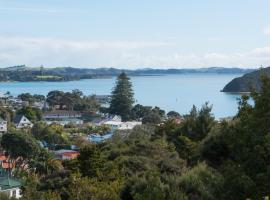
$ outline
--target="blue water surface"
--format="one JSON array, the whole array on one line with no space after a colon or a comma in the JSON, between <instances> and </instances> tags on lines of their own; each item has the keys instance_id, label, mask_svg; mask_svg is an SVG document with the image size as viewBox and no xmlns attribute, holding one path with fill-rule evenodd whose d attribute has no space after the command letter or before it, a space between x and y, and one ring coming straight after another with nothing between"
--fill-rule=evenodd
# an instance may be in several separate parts
<instances>
[{"instance_id":1,"label":"blue water surface","mask_svg":"<svg viewBox=\"0 0 270 200\"><path fill-rule=\"evenodd\" d=\"M130 77L133 84L136 102L144 105L155 106L159 106L167 111L174 110L179 112L182 114L186 114L191 108L193 104L199 107L207 101L211 104L213 104L213 112L216 118L231 116L235 114L237 110L237 98L241 96L234 94L230 94L219 92L228 82L234 78L243 75L241 74L183 74L179 75L149 76L144 76ZM115 77L111 78L105 79L89 79L76 81L62 82L10 82L0 83L0 92L10 91L12 95L17 95L21 93L28 92L34 94L41 94L46 95L49 91L54 90L70 91L74 89L79 89L88 95L93 94L101 95L110 94L115 82Z\"/></svg>"}]
</instances>

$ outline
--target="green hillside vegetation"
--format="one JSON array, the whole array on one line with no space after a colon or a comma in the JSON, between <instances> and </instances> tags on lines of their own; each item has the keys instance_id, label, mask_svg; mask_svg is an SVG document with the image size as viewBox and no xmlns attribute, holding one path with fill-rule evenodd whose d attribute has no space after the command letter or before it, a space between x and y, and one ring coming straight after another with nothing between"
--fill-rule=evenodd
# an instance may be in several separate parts
<instances>
[{"instance_id":1,"label":"green hillside vegetation","mask_svg":"<svg viewBox=\"0 0 270 200\"><path fill-rule=\"evenodd\" d=\"M250 92L253 90L259 91L261 87L261 80L260 78L262 74L267 75L265 76L270 76L270 67L266 68L265 68L251 72L246 74L241 77L236 78L231 81L224 87L222 91L225 92L236 92L234 93L243 92Z\"/></svg>"},{"instance_id":2,"label":"green hillside vegetation","mask_svg":"<svg viewBox=\"0 0 270 200\"><path fill-rule=\"evenodd\" d=\"M21 66L17 66L5 68L0 68L0 81L54 81L67 81L84 79L99 78L105 78L113 76L117 76L123 72L123 71L130 76L140 76L163 75L174 74L197 73L212 73L219 74L246 73L252 71L251 69L227 68L212 68L190 69L143 69L133 70L110 68L82 68L62 67L50 68L38 67L30 68L23 65Z\"/></svg>"}]
</instances>

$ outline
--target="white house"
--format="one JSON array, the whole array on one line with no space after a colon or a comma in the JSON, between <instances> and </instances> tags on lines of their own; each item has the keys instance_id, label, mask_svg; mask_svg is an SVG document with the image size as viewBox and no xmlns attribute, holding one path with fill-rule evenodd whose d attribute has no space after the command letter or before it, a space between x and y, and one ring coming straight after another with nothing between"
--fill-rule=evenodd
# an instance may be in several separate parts
<instances>
[{"instance_id":1,"label":"white house","mask_svg":"<svg viewBox=\"0 0 270 200\"><path fill-rule=\"evenodd\" d=\"M13 121L14 125L15 123L16 128L20 129L21 128L31 128L33 127L33 123L27 118L23 115L16 115Z\"/></svg>"},{"instance_id":2,"label":"white house","mask_svg":"<svg viewBox=\"0 0 270 200\"><path fill-rule=\"evenodd\" d=\"M105 119L100 120L94 123L97 125L103 125L107 123L107 122L111 123L109 122L121 122L122 121L121 116L116 115L113 115L109 116Z\"/></svg>"},{"instance_id":3,"label":"white house","mask_svg":"<svg viewBox=\"0 0 270 200\"><path fill-rule=\"evenodd\" d=\"M54 110L56 111L45 112L43 116L44 119L49 120L58 120L65 119L76 118L80 118L82 116L80 112L73 111L61 110Z\"/></svg>"},{"instance_id":4,"label":"white house","mask_svg":"<svg viewBox=\"0 0 270 200\"><path fill-rule=\"evenodd\" d=\"M62 126L63 126L71 124L76 125L81 125L83 124L83 120L75 118L71 118L73 119L56 120L45 120L45 123L48 125L55 124L53 123L58 124Z\"/></svg>"},{"instance_id":5,"label":"white house","mask_svg":"<svg viewBox=\"0 0 270 200\"><path fill-rule=\"evenodd\" d=\"M0 133L4 133L7 132L7 121L2 119L0 116Z\"/></svg>"},{"instance_id":6,"label":"white house","mask_svg":"<svg viewBox=\"0 0 270 200\"><path fill-rule=\"evenodd\" d=\"M113 130L124 130L133 129L135 126L143 124L141 123L143 122L133 121L124 122L114 121L108 121L103 124L108 126Z\"/></svg>"},{"instance_id":7,"label":"white house","mask_svg":"<svg viewBox=\"0 0 270 200\"><path fill-rule=\"evenodd\" d=\"M43 116L43 117L45 120L46 124L50 125L50 124L54 123L59 124L63 126L70 124L78 125L82 125L84 120L78 119L82 117L81 113L79 112L73 111L59 110L55 110L57 111L45 112Z\"/></svg>"},{"instance_id":8,"label":"white house","mask_svg":"<svg viewBox=\"0 0 270 200\"><path fill-rule=\"evenodd\" d=\"M121 127L120 125L119 130L123 130L132 129L136 126L138 125L142 125L142 122L136 121L129 121L125 122L122 122Z\"/></svg>"}]
</instances>

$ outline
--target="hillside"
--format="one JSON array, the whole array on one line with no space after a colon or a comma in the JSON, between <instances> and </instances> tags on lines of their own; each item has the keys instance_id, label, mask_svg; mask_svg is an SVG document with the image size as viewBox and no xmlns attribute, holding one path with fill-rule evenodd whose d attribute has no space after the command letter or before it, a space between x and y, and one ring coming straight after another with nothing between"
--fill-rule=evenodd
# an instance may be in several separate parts
<instances>
[{"instance_id":1,"label":"hillside","mask_svg":"<svg viewBox=\"0 0 270 200\"><path fill-rule=\"evenodd\" d=\"M246 74L241 77L238 77L229 82L223 89L222 92L236 92L234 93L241 92L250 92L252 88L256 90L257 91L259 91L261 86L260 77L263 74L270 76L270 67L266 67L268 68L265 68L251 72Z\"/></svg>"},{"instance_id":2,"label":"hillside","mask_svg":"<svg viewBox=\"0 0 270 200\"><path fill-rule=\"evenodd\" d=\"M223 68L215 67L209 68L187 69L153 69L149 68L145 69L127 70L128 69L106 68L78 68L68 67L46 68L41 67L31 68L23 65L21 66L17 66L4 68L0 69L0 81L61 81L65 81L85 79L98 78L102 78L119 75L120 73L124 71L130 76L145 76L158 75L181 74L201 73L208 74L214 73L217 74L228 74L247 73L252 71L251 69L229 68Z\"/></svg>"}]
</instances>

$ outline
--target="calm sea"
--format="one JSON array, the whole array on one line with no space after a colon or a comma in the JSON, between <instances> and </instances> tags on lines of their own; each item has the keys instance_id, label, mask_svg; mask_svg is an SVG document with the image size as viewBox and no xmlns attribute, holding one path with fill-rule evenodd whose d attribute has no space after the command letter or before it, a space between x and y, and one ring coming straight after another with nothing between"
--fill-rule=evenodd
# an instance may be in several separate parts
<instances>
[{"instance_id":1,"label":"calm sea","mask_svg":"<svg viewBox=\"0 0 270 200\"><path fill-rule=\"evenodd\" d=\"M182 74L181 75L147 76L131 77L131 79L133 84L136 102L144 105L155 106L159 106L167 111L174 110L179 112L182 114L186 114L191 108L193 104L199 107L207 101L211 104L213 104L213 112L216 118L232 116L237 112L237 99L240 95L223 93L219 91L231 80L236 77L241 76L241 74L231 74L227 75L221 74ZM66 82L16 82L0 83L0 91L3 92L10 91L12 95L16 95L27 92L34 94L41 94L46 95L49 91L54 90L70 91L74 89L78 89L88 95L93 94L101 95L110 94L115 82L115 78L109 78L107 79L91 79Z\"/></svg>"}]
</instances>

